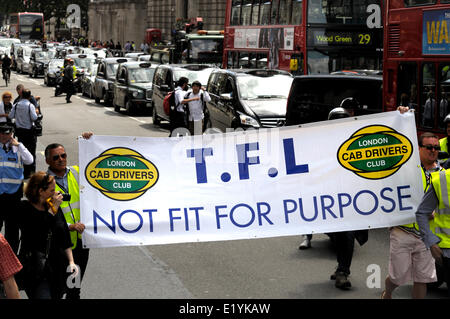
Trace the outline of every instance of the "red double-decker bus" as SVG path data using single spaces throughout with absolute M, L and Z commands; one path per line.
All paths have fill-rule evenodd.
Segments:
M 384 48 L 383 83 L 383 90 L 384 106 L 387 111 L 396 109 L 398 105 L 408 106 L 415 109 L 417 127 L 419 131 L 430 131 L 440 134 L 444 134 L 444 125 L 443 120 L 450 111 L 449 105 L 450 97 L 450 0 L 389 0 L 387 2 L 384 32 L 385 41 Z
M 11 36 L 18 38 L 22 40 L 42 40 L 44 37 L 44 20 L 43 13 L 27 12 L 21 12 L 17 13 L 10 13 L 10 27 L 9 31 Z
M 296 74 L 325 74 L 344 69 L 364 69 L 381 70 L 383 54 L 382 9 L 382 0 L 227 0 L 225 24 L 223 68 L 272 68 L 286 70 Z

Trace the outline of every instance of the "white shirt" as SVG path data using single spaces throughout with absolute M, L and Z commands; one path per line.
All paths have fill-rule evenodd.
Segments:
M 23 163 L 23 164 L 28 165 L 32 164 L 34 161 L 33 155 L 29 152 L 27 148 L 21 143 L 20 142 L 18 146 L 12 146 L 12 150 L 14 153 L 18 153 Z M 7 147 L 11 147 L 9 141 L 6 145 Z M 3 144 L 1 143 L 0 142 L 0 147 L 3 148 Z
M 177 111 L 180 112 L 184 112 L 184 105 L 180 103 L 183 101 L 185 96 L 187 92 L 182 89 L 182 88 L 178 86 L 175 90 L 175 102 L 177 107 Z
M 185 99 L 191 99 L 199 96 L 199 100 L 188 102 L 189 112 L 189 121 L 200 121 L 204 118 L 203 107 L 203 102 L 207 102 L 211 101 L 211 99 L 207 91 L 200 90 L 198 94 L 194 94 L 191 89 L 188 93 L 190 95 Z M 202 103 L 201 94 L 203 94 L 203 101 Z

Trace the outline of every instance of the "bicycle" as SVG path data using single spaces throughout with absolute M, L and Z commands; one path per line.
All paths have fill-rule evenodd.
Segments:
M 6 86 L 8 86 L 8 82 L 10 82 L 10 71 L 11 73 L 10 69 L 2 69 L 3 79 L 5 80 Z

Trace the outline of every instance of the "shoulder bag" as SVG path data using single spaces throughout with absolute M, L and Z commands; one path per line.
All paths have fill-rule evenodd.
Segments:
M 32 286 L 36 282 L 41 281 L 44 277 L 46 272 L 49 268 L 48 259 L 50 248 L 52 236 L 51 230 L 50 229 L 47 235 L 46 249 L 45 253 L 36 250 L 34 251 L 28 250 L 22 246 L 17 257 L 21 263 L 23 267 L 21 271 L 15 275 L 15 279 L 18 286 L 19 290 L 23 290 L 27 288 Z

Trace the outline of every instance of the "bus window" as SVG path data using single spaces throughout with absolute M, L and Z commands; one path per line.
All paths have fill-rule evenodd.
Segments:
M 280 0 L 279 17 L 278 17 L 279 19 L 278 24 L 288 24 L 289 20 L 289 10 L 287 0 Z
M 258 54 L 257 57 L 256 67 L 259 69 L 263 68 L 267 68 L 268 63 L 267 56 L 266 54 Z
M 243 0 L 242 10 L 241 15 L 241 25 L 250 25 L 251 21 L 251 14 L 252 4 L 252 0 Z
M 365 25 L 367 13 L 366 11 L 368 4 L 379 4 L 381 1 L 371 0 L 350 1 L 332 0 L 308 0 L 308 21 L 311 23 L 327 23 L 350 24 L 356 24 Z
M 424 63 L 422 70 L 422 79 L 421 102 L 422 108 L 421 113 L 422 117 L 421 120 L 422 126 L 430 128 L 434 127 L 434 120 L 436 112 L 435 84 L 435 79 L 434 64 L 430 63 Z
M 316 51 L 308 51 L 308 61 L 307 59 L 308 67 L 308 74 L 328 74 L 329 72 L 329 56 L 328 56 Z
M 261 25 L 265 25 L 269 24 L 270 20 L 271 5 L 271 1 L 265 1 L 265 2 L 261 4 L 260 15 L 260 23 Z
M 450 110 L 448 106 L 449 106 L 450 91 L 450 63 L 442 63 L 439 67 L 440 78 L 439 79 L 440 87 L 439 110 L 439 128 L 445 129 L 443 121 Z
M 327 20 L 323 11 L 321 1 L 313 0 L 308 0 L 308 22 L 311 23 L 327 23 Z
M 236 66 L 234 65 L 235 57 L 236 52 L 232 51 L 228 51 L 227 65 L 227 69 L 235 68 Z
M 301 0 L 293 0 L 292 5 L 292 9 L 291 24 L 294 25 L 300 25 L 302 22 L 302 5 L 303 1 Z
M 403 63 L 398 66 L 397 91 L 397 101 L 400 101 L 400 105 L 407 106 L 412 109 L 417 109 L 417 65 L 414 63 Z
M 231 25 L 239 25 L 240 23 L 241 4 L 241 0 L 233 0 L 232 4 L 231 21 Z
M 433 4 L 437 1 L 433 0 L 405 0 L 404 2 L 406 7 L 415 6 L 425 5 L 432 4 Z
M 278 15 L 278 11 L 279 3 L 280 0 L 272 0 L 271 17 L 270 23 L 273 25 L 274 24 L 278 24 L 278 18 L 277 20 Z
M 238 63 L 237 67 L 242 68 L 248 68 L 249 66 L 249 53 L 247 52 L 239 52 L 238 55 Z
M 258 25 L 259 23 L 259 17 L 260 5 L 259 1 L 261 0 L 254 0 L 254 3 L 252 7 L 252 25 Z

